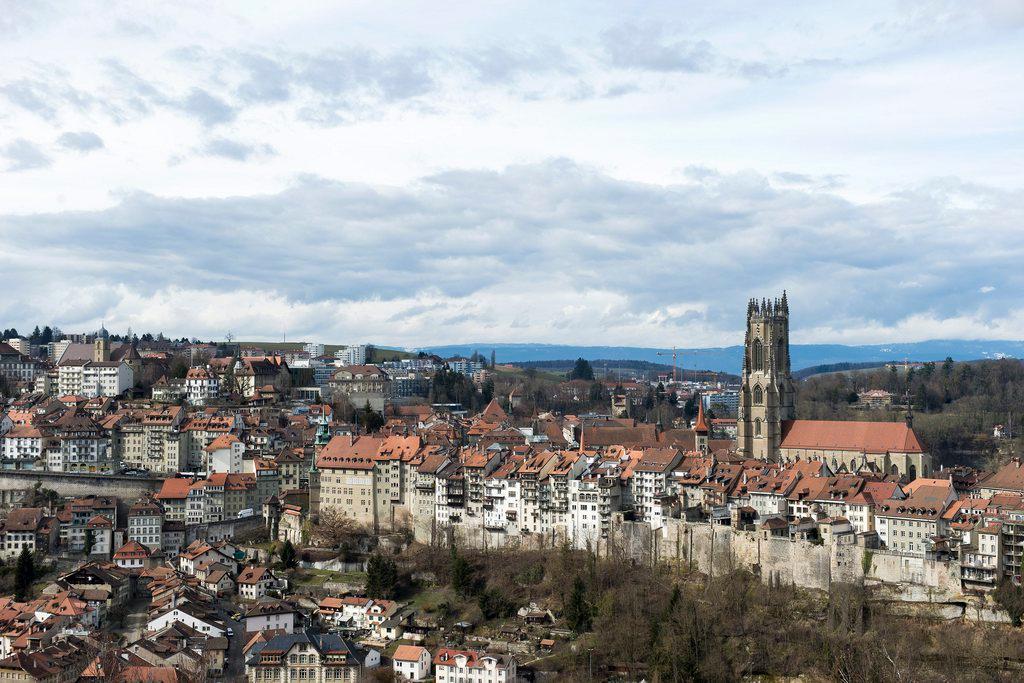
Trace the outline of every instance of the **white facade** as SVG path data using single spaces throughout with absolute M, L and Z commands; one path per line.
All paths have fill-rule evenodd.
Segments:
M 204 368 L 191 368 L 186 377 L 186 394 L 188 402 L 193 405 L 200 406 L 205 405 L 211 400 L 220 396 L 220 380 L 216 375 Z
M 367 345 L 352 345 L 336 351 L 335 356 L 341 366 L 358 365 L 364 365 L 366 362 L 366 355 Z
M 44 452 L 44 438 L 38 429 L 25 426 L 19 426 L 11 430 L 0 439 L 0 452 L 5 463 L 5 467 L 19 468 L 43 458 Z
M 209 474 L 220 472 L 234 474 L 242 473 L 243 469 L 243 456 L 246 448 L 244 443 L 238 440 L 234 440 L 226 447 L 218 448 L 214 449 L 209 452 L 209 466 L 208 470 Z
M 516 680 L 517 669 L 515 660 L 507 656 L 458 652 L 450 654 L 443 649 L 435 660 L 436 683 L 509 683 Z
M 289 634 L 294 633 L 301 628 L 301 624 L 298 619 L 298 615 L 294 612 L 287 612 L 285 613 L 263 614 L 250 616 L 246 616 L 244 620 L 246 633 L 253 633 L 266 630 L 281 630 L 285 633 Z
M 81 395 L 86 397 L 109 396 L 117 396 L 134 386 L 134 371 L 124 362 L 97 362 L 89 361 L 58 366 L 58 394 L 63 395 Z
M 400 680 L 413 681 L 420 681 L 429 677 L 431 669 L 431 657 L 429 651 L 421 647 L 405 646 L 399 648 L 392 660 L 394 673 Z
M 177 621 L 181 622 L 205 635 L 219 637 L 224 635 L 225 631 L 220 624 L 200 618 L 180 608 L 174 608 L 163 614 L 150 620 L 147 625 L 147 631 L 154 632 L 160 631 Z

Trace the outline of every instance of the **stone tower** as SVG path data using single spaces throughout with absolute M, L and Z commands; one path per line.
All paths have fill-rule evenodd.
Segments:
M 750 457 L 777 462 L 782 421 L 795 419 L 794 387 L 790 372 L 788 300 L 784 291 L 781 299 L 757 301 L 753 299 L 748 303 L 745 348 L 737 425 L 737 446 L 740 454 Z
M 98 337 L 94 342 L 93 359 L 94 362 L 106 362 L 110 360 L 109 340 L 104 337 Z

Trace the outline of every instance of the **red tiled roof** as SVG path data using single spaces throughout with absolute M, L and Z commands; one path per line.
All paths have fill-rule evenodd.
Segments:
M 867 453 L 884 453 L 889 452 L 912 453 L 920 453 L 924 451 L 912 428 L 902 422 L 828 421 L 804 420 L 783 421 L 780 448 L 852 451 Z

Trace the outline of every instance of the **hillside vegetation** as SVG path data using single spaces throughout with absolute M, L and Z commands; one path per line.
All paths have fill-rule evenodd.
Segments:
M 908 394 L 913 408 L 915 429 L 933 455 L 943 464 L 993 465 L 993 460 L 1021 451 L 1024 441 L 1016 436 L 1024 419 L 1024 365 L 1020 360 L 1008 359 L 956 363 L 948 359 L 941 363 L 926 363 L 923 368 L 904 371 L 897 368 L 835 373 L 811 377 L 798 385 L 797 415 L 809 419 L 850 419 L 892 421 L 905 419 L 905 408 L 897 405 L 890 410 L 865 410 L 857 407 L 859 393 L 873 389 L 881 389 L 894 393 L 894 401 L 904 405 Z M 994 425 L 1013 426 L 1014 439 L 995 440 L 992 435 Z
M 677 681 L 735 681 L 760 676 L 773 680 L 840 681 L 882 682 L 904 680 L 989 681 L 1016 680 L 1024 650 L 1024 636 L 1019 629 L 895 616 L 862 586 L 836 584 L 828 595 L 787 586 L 766 585 L 749 572 L 737 571 L 712 578 L 688 571 L 685 565 L 653 567 L 612 556 L 604 558 L 566 548 L 543 551 L 473 551 L 414 546 L 397 559 L 404 597 L 437 618 L 451 635 L 457 622 L 470 622 L 474 635 L 500 639 L 503 625 L 519 622 L 514 611 L 531 602 L 554 613 L 555 625 L 531 628 L 531 638 L 548 637 L 552 627 L 572 632 L 568 643 L 561 639 L 552 653 L 528 662 L 530 667 L 547 673 L 545 680 L 605 680 L 619 676 L 626 680 Z M 419 582 L 403 577 L 420 576 Z

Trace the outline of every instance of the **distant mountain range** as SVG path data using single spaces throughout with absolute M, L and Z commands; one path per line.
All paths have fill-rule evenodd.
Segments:
M 962 361 L 1011 357 L 1024 359 L 1024 341 L 980 340 L 930 340 L 921 342 L 868 345 L 808 344 L 791 344 L 792 367 L 794 371 L 808 367 L 841 363 L 856 363 L 898 361 L 940 361 L 948 357 Z M 482 343 L 428 347 L 420 350 L 446 357 L 458 355 L 468 356 L 477 351 L 489 358 L 493 348 L 498 363 L 576 359 L 640 360 L 672 365 L 671 349 L 615 346 L 581 346 L 546 344 L 486 344 Z M 743 346 L 738 345 L 716 348 L 680 349 L 679 366 L 688 369 L 710 370 L 737 374 L 741 372 Z

